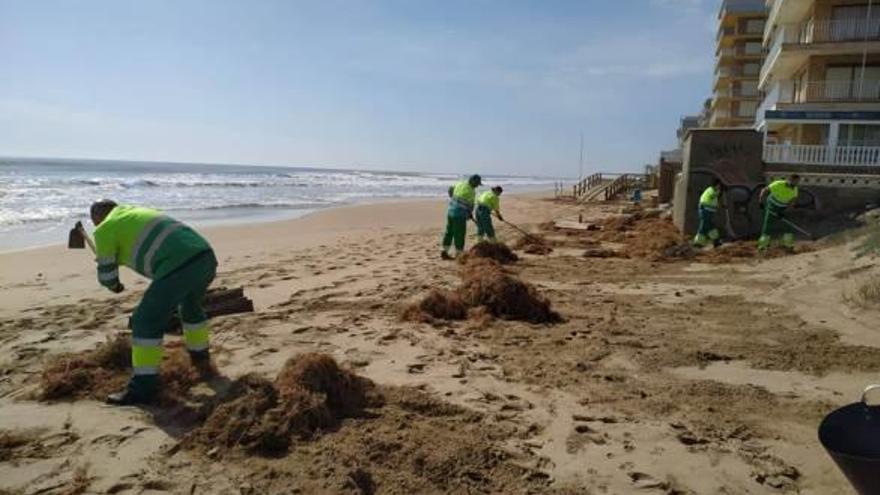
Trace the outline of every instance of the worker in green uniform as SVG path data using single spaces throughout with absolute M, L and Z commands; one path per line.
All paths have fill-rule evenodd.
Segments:
M 722 194 L 723 185 L 721 180 L 716 178 L 710 186 L 705 189 L 701 195 L 698 209 L 699 219 L 699 225 L 697 233 L 693 241 L 694 246 L 699 247 L 705 247 L 710 240 L 716 247 L 721 244 L 720 233 L 715 225 L 714 218 L 719 206 L 719 200 Z
M 455 257 L 464 251 L 467 221 L 474 220 L 473 210 L 475 205 L 476 193 L 476 188 L 482 184 L 481 176 L 475 174 L 449 188 L 449 202 L 447 210 L 447 222 L 442 244 L 441 258 L 446 259 L 454 259 L 449 253 L 449 249 L 454 242 L 456 250 Z
M 499 220 L 504 221 L 500 211 L 500 196 L 504 190 L 501 186 L 496 186 L 480 194 L 477 200 L 476 219 L 478 240 L 482 241 L 486 238 L 493 243 L 496 239 L 495 231 L 491 217 L 493 213 L 497 216 Z
M 99 283 L 116 293 L 125 289 L 119 279 L 118 266 L 123 265 L 152 280 L 132 318 L 132 360 L 133 374 L 126 388 L 107 397 L 108 404 L 123 405 L 149 402 L 155 398 L 159 389 L 159 369 L 163 353 L 162 340 L 175 308 L 179 309 L 185 343 L 193 363 L 203 373 L 210 371 L 209 330 L 207 318 L 202 306 L 202 301 L 209 285 L 215 277 L 217 261 L 209 243 L 192 228 L 155 210 L 135 206 L 119 205 L 111 200 L 101 200 L 91 205 L 90 216 L 96 228 L 94 232 Z
M 758 242 L 758 248 L 762 251 L 769 248 L 772 236 L 777 231 L 782 231 L 782 246 L 788 249 L 794 249 L 794 235 L 791 229 L 783 220 L 784 211 L 796 202 L 799 193 L 798 188 L 800 178 L 797 174 L 793 174 L 787 179 L 774 181 L 761 191 L 759 200 L 764 209 L 764 216 L 761 233 Z

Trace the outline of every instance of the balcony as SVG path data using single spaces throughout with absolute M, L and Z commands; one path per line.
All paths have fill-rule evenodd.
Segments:
M 731 112 L 727 109 L 721 108 L 717 108 L 712 111 L 711 119 L 713 122 L 720 119 L 727 119 L 731 118 Z
M 717 54 L 721 59 L 744 58 L 760 57 L 764 55 L 763 47 L 759 46 L 756 47 L 752 45 L 738 45 L 734 47 L 726 47 L 718 49 Z
M 764 55 L 763 47 L 759 46 L 740 45 L 736 47 L 736 51 L 735 53 L 737 57 L 760 57 Z
M 765 144 L 763 150 L 763 160 L 768 163 L 779 163 L 793 165 L 824 165 L 847 166 L 875 166 L 880 165 L 880 147 L 865 147 L 851 146 L 833 147 L 821 145 Z
M 824 20 L 811 20 L 799 26 L 797 44 L 806 45 L 821 43 L 838 43 L 872 41 L 880 40 L 880 18 L 870 19 Z
M 716 41 L 720 41 L 723 37 L 732 36 L 736 34 L 736 30 L 735 27 L 730 27 L 720 26 L 716 36 Z
M 729 47 L 727 48 L 721 48 L 718 50 L 718 54 L 722 59 L 725 58 L 732 58 L 736 56 L 737 54 L 737 49 L 733 47 Z
M 752 64 L 752 68 L 747 65 L 735 66 L 720 66 L 716 68 L 716 77 L 729 78 L 754 78 L 758 76 L 759 72 L 759 68 L 758 64 Z
M 836 20 L 823 19 L 804 22 L 777 25 L 773 32 L 764 65 L 761 71 L 760 84 L 763 88 L 769 81 L 771 74 L 778 78 L 788 77 L 808 60 L 810 55 L 848 55 L 860 53 L 864 46 L 853 46 L 853 43 L 876 42 L 880 41 L 880 17 L 871 19 L 858 19 Z
M 780 81 L 777 103 L 790 104 L 821 103 L 846 103 L 869 102 L 876 103 L 880 102 L 880 80 L 874 79 L 867 79 L 863 80 L 837 80 L 809 81 L 805 83 L 801 83 L 794 81 Z

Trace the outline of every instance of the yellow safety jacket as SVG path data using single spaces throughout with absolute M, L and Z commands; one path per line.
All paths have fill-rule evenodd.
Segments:
M 123 265 L 150 279 L 159 279 L 181 266 L 198 254 L 212 249 L 209 243 L 201 236 L 188 226 L 152 209 L 125 205 L 119 205 L 99 224 L 94 232 L 98 270 L 98 281 L 105 286 L 111 288 L 118 286 L 118 266 Z

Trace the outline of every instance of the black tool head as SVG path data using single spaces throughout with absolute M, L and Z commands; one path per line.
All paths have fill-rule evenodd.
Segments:
M 80 222 L 77 222 L 74 228 L 70 229 L 68 240 L 68 249 L 85 249 L 85 239 L 82 232 L 82 227 Z

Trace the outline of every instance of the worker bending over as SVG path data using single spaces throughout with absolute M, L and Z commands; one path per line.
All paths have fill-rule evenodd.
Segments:
M 698 210 L 699 218 L 699 225 L 697 233 L 693 241 L 694 246 L 699 247 L 705 247 L 710 240 L 716 247 L 721 244 L 720 233 L 715 224 L 715 215 L 718 209 L 720 200 L 723 190 L 723 186 L 721 180 L 716 178 L 710 186 L 705 189 L 700 198 Z
M 798 185 L 801 177 L 795 174 L 784 180 L 777 180 L 771 183 L 761 191 L 759 199 L 764 208 L 764 218 L 758 244 L 759 250 L 765 250 L 770 247 L 772 232 L 782 231 L 782 246 L 788 249 L 794 249 L 794 234 L 784 219 L 783 215 L 787 208 L 794 205 L 798 197 Z
M 486 238 L 493 243 L 496 239 L 495 230 L 493 225 L 491 216 L 493 212 L 497 216 L 499 220 L 504 221 L 500 211 L 500 196 L 504 190 L 501 186 L 494 186 L 491 190 L 483 192 L 477 199 L 476 219 L 478 240 L 482 241 Z
M 476 188 L 482 184 L 481 176 L 475 174 L 464 180 L 458 182 L 448 190 L 449 198 L 446 228 L 442 243 L 441 258 L 446 259 L 452 259 L 449 253 L 449 248 L 454 243 L 456 251 L 455 257 L 464 251 L 467 226 L 467 219 L 474 220 L 473 210 L 475 205 L 476 193 Z
M 91 206 L 90 215 L 96 228 L 94 232 L 99 282 L 114 292 L 121 292 L 124 288 L 119 279 L 118 266 L 123 265 L 152 280 L 132 318 L 132 360 L 133 374 L 126 388 L 107 397 L 107 402 L 117 405 L 151 402 L 159 391 L 159 369 L 163 354 L 162 342 L 164 333 L 170 322 L 174 309 L 179 308 L 185 344 L 195 367 L 205 374 L 210 369 L 209 340 L 209 325 L 201 303 L 208 287 L 216 275 L 217 261 L 209 243 L 193 229 L 155 210 L 135 206 L 119 205 L 110 200 L 101 200 Z

